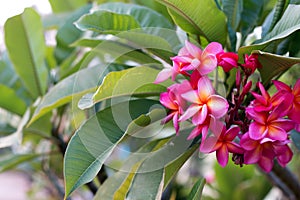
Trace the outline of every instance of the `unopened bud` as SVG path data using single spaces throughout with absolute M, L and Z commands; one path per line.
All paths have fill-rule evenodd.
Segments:
M 243 88 L 242 94 L 244 94 L 244 95 L 248 93 L 250 90 L 252 86 L 252 81 L 248 81 L 250 82 L 247 82 L 245 86 Z
M 241 81 L 241 75 L 240 70 L 237 70 L 236 75 L 236 86 L 239 90 L 239 88 Z

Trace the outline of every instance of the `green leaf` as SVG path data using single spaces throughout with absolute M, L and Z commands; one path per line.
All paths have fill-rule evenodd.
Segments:
M 27 89 L 31 94 L 33 98 L 35 98 L 44 94 L 47 88 L 48 72 L 44 60 L 46 51 L 43 32 L 43 28 L 41 20 L 39 15 L 34 10 L 30 8 L 26 8 L 22 14 L 13 17 L 8 19 L 4 25 L 5 37 L 5 41 L 8 52 L 12 62 L 13 62 L 15 69 Z
M 74 99 L 78 98 L 84 94 L 90 92 L 95 91 L 97 85 L 101 76 L 100 76 L 104 69 L 97 67 L 91 67 L 93 68 L 88 68 L 81 70 L 74 74 L 61 81 L 56 85 L 43 97 L 41 101 L 38 105 L 31 119 L 29 124 L 33 123 L 36 120 L 48 112 L 60 106 L 70 102 Z
M 118 33 L 122 31 L 128 31 L 128 30 L 140 28 L 139 24 L 136 21 L 133 16 L 123 14 L 118 14 L 111 12 L 103 10 L 99 10 L 101 11 L 96 11 L 91 14 L 87 14 L 82 17 L 75 23 L 78 28 L 82 30 L 90 30 L 103 33 L 110 33 L 114 34 Z
M 159 84 L 155 84 L 153 83 L 159 71 L 148 67 L 136 67 L 133 68 L 116 72 L 112 72 L 108 74 L 96 91 L 93 96 L 89 96 L 84 98 L 84 103 L 80 102 L 81 109 L 84 109 L 92 107 L 95 104 L 101 101 L 112 98 L 116 97 L 129 96 L 127 97 L 134 96 L 158 96 L 162 92 L 166 91 L 166 86 Z M 165 84 L 169 84 L 168 80 Z M 88 101 L 88 98 L 92 98 L 92 99 Z
M 0 102 L 0 107 L 1 107 L 11 112 L 21 115 L 25 113 L 27 107 L 26 106 L 25 102 L 20 98 L 18 96 L 13 89 L 10 88 L 4 85 L 0 84 L 0 91 L 1 95 Z
M 83 32 L 76 28 L 74 24 L 74 22 L 78 20 L 83 14 L 88 13 L 92 6 L 89 4 L 71 13 L 67 18 L 63 20 L 64 24 L 58 29 L 56 36 L 56 47 L 54 53 L 55 56 L 57 60 L 57 63 L 60 64 L 68 57 L 74 52 L 75 48 L 70 46 L 73 42 L 77 40 L 82 36 Z
M 128 188 L 128 186 L 131 186 L 131 182 L 125 181 L 129 179 L 128 178 L 132 177 L 132 175 L 136 175 L 136 168 L 139 167 L 142 161 L 145 160 L 145 154 L 147 154 L 156 150 L 165 144 L 169 139 L 168 137 L 167 139 L 157 140 L 150 142 L 146 144 L 137 151 L 131 154 L 118 171 L 107 179 L 104 183 L 105 184 L 101 185 L 94 198 L 95 200 L 99 199 L 104 200 L 114 199 L 113 198 L 116 192 L 117 191 L 124 190 L 121 188 L 125 187 Z M 127 193 L 129 191 L 126 191 L 126 195 Z
M 300 133 L 294 130 L 291 132 L 291 136 L 293 143 L 300 152 Z
M 104 162 L 108 157 L 116 146 L 122 139 L 124 136 L 125 130 L 132 120 L 144 113 L 148 112 L 150 107 L 159 102 L 150 100 L 149 100 L 141 100 L 137 101 L 134 101 L 118 104 L 98 112 L 97 115 L 91 118 L 78 129 L 70 141 L 65 155 L 64 164 L 64 169 L 66 197 L 77 188 L 93 179 L 99 171 Z
M 228 20 L 228 25 L 235 31 L 236 31 L 239 25 L 241 19 L 241 15 L 243 10 L 243 0 L 223 0 L 222 3 L 222 9 L 226 15 Z
M 226 18 L 223 12 L 217 8 L 215 1 L 211 0 L 190 0 L 188 3 L 184 1 L 180 0 L 156 0 L 159 2 L 167 6 L 172 17 L 176 24 L 184 30 L 189 33 L 203 36 L 210 42 L 215 41 L 225 45 L 227 36 L 227 31 Z
M 290 4 L 285 11 L 282 17 L 275 26 L 270 33 L 269 33 L 257 44 L 242 47 L 238 50 L 239 58 L 242 58 L 242 55 L 246 54 L 250 54 L 253 50 L 259 50 L 263 51 L 267 49 L 268 49 L 269 46 L 274 45 L 274 43 L 279 41 L 289 36 L 296 31 L 300 29 L 300 14 L 299 16 L 300 9 L 300 5 L 298 5 Z
M 202 192 L 206 181 L 204 181 L 206 180 L 202 178 L 198 180 L 194 185 L 187 199 L 190 200 L 197 200 L 201 199 L 202 195 Z
M 148 155 L 139 168 L 135 176 L 131 187 L 129 192 L 127 196 L 128 199 L 144 199 L 142 200 L 160 199 L 162 194 L 163 190 L 171 179 L 185 162 L 194 152 L 198 148 L 198 144 L 192 145 L 192 141 L 186 141 L 186 135 L 187 131 L 182 131 L 179 136 L 175 137 L 165 145 L 154 152 Z
M 271 79 L 277 76 L 285 71 L 294 65 L 298 63 L 300 63 L 300 58 L 296 58 L 281 56 L 264 52 L 258 51 L 254 51 L 251 53 L 258 55 L 258 59 L 262 66 L 263 67 L 259 69 L 263 83 L 264 84 L 268 84 Z
M 53 11 L 53 12 L 57 13 L 71 11 L 76 10 L 76 9 L 81 7 L 91 1 L 85 0 L 75 0 L 77 1 L 71 0 L 63 0 L 65 1 L 57 0 L 49 0 L 50 5 L 51 3 L 51 7 Z
M 41 156 L 38 154 L 19 154 L 15 155 L 10 155 L 9 157 L 5 157 L 5 158 L 0 160 L 0 172 L 3 172 L 7 170 L 15 168 L 18 165 L 22 163 L 30 161 L 39 156 Z
M 134 4 L 122 3 L 106 3 L 108 4 L 103 4 L 99 6 L 100 11 L 101 10 L 105 10 L 116 13 L 121 14 L 127 14 L 134 17 L 134 18 L 138 23 L 140 26 L 144 28 L 149 27 L 159 27 L 163 28 L 172 29 L 174 28 L 173 24 L 171 24 L 169 20 L 166 19 L 163 15 L 158 12 L 148 8 L 147 7 Z
M 243 9 L 242 16 L 240 24 L 240 30 L 242 34 L 242 41 L 244 41 L 249 34 L 250 33 L 251 33 L 258 23 L 259 18 L 261 15 L 264 3 L 264 1 L 258 0 L 243 0 Z

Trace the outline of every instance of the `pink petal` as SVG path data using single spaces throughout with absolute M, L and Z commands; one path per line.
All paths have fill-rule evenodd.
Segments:
M 247 107 L 246 110 L 247 116 L 248 114 L 250 118 L 255 120 L 257 122 L 263 124 L 265 124 L 267 120 L 267 113 L 265 112 L 256 112 L 254 108 L 255 107 Z
M 300 102 L 298 103 L 294 103 L 293 106 L 288 115 L 288 117 L 297 123 L 300 123 Z
M 199 97 L 196 91 L 194 90 L 187 92 L 183 94 L 181 94 L 182 98 L 192 103 L 196 103 L 197 104 L 202 103 L 199 101 Z
M 273 121 L 272 121 L 271 125 L 277 127 L 279 127 L 287 132 L 291 131 L 293 128 L 294 130 L 295 124 L 293 121 L 286 119 L 278 119 Z
M 178 112 L 176 112 L 173 118 L 173 123 L 177 136 L 179 132 L 179 126 L 178 119 L 179 115 L 178 117 Z
M 153 82 L 156 84 L 160 83 L 166 80 L 170 77 L 171 77 L 172 73 L 172 68 L 166 68 L 164 69 L 158 73 L 158 74 L 155 81 Z
M 280 81 L 274 80 L 272 81 L 277 90 L 283 90 L 291 92 L 291 88 L 289 86 L 282 82 Z
M 200 98 L 201 102 L 206 102 L 209 96 L 215 93 L 213 86 L 211 82 L 208 77 L 204 76 L 200 78 L 198 82 L 198 94 Z
M 195 138 L 199 135 L 200 135 L 202 130 L 202 126 L 196 126 L 191 132 L 187 139 L 187 140 L 191 140 Z
M 204 139 L 202 137 L 202 141 L 200 147 L 200 151 L 204 153 L 210 153 L 216 150 L 222 146 L 222 143 L 220 142 L 218 142 L 218 138 L 214 136 L 209 136 L 211 137 L 208 137 Z
M 217 161 L 218 159 L 219 164 L 223 167 L 225 167 L 227 165 L 228 161 L 228 157 L 229 155 L 228 150 L 226 145 L 224 145 L 216 151 Z
M 179 121 L 184 121 L 190 118 L 196 114 L 196 113 L 203 107 L 196 104 L 192 104 L 179 119 Z
M 218 95 L 211 95 L 207 103 L 208 108 L 210 113 L 216 118 L 220 118 L 224 116 L 227 112 L 229 105 L 226 99 Z
M 185 46 L 190 55 L 194 56 L 192 57 L 200 58 L 202 53 L 202 50 L 198 47 L 190 42 L 186 40 L 185 42 Z
M 168 122 L 172 119 L 175 114 L 175 112 L 173 112 L 171 113 L 164 118 L 161 122 L 161 124 L 164 124 Z
M 271 138 L 270 139 L 282 141 L 287 139 L 287 135 L 286 131 L 279 127 L 274 126 L 270 125 L 268 129 L 268 132 L 267 137 Z
M 164 92 L 160 94 L 160 100 L 161 104 L 168 108 L 172 110 L 177 110 L 177 107 L 175 103 L 174 105 L 174 101 L 170 99 L 169 92 Z
M 273 164 L 273 159 L 272 159 L 268 157 L 262 156 L 264 157 L 261 157 L 258 163 L 258 164 L 262 169 L 264 171 L 268 173 L 269 172 L 272 170 L 274 163 Z
M 229 152 L 233 153 L 242 154 L 244 153 L 244 150 L 237 144 L 233 142 L 228 143 L 226 144 Z
M 199 112 L 195 113 L 194 117 L 192 119 L 193 124 L 195 125 L 202 124 L 205 120 L 207 116 L 208 110 L 207 111 L 207 106 L 204 104 Z
M 221 134 L 223 130 L 224 125 L 222 121 L 217 120 L 213 115 L 209 115 L 210 117 L 209 128 L 215 136 L 219 137 Z
M 258 85 L 263 97 L 267 100 L 269 100 L 270 99 L 270 95 L 268 93 L 265 89 L 262 83 L 260 82 L 258 82 Z
M 249 137 L 254 140 L 259 140 L 261 139 L 267 134 L 268 130 L 266 126 L 261 124 L 254 121 L 254 122 L 251 123 L 249 127 Z
M 204 50 L 202 54 L 202 56 L 208 56 L 206 55 L 211 54 L 215 55 L 221 52 L 223 52 L 223 49 L 221 44 L 216 42 L 212 42 L 208 44 Z
M 291 160 L 293 156 L 293 153 L 290 148 L 286 145 L 279 147 L 282 149 L 276 151 L 278 151 L 283 152 L 278 155 L 277 156 L 278 163 L 283 167 L 285 167 L 287 163 L 289 163 Z
M 201 77 L 200 72 L 199 74 L 198 70 L 194 70 L 190 77 L 190 82 L 191 86 L 193 89 L 197 89 L 198 85 L 198 82 Z
M 206 75 L 213 71 L 217 66 L 217 60 L 215 56 L 213 55 L 209 55 L 207 56 L 203 59 L 201 59 L 201 64 L 198 69 L 199 73 L 202 75 Z
M 227 141 L 231 141 L 235 139 L 238 134 L 240 130 L 240 128 L 236 126 L 235 126 L 233 127 L 232 127 L 226 131 L 226 133 L 224 135 L 223 139 Z
M 261 146 L 258 146 L 258 147 L 250 151 L 246 151 L 244 154 L 244 163 L 247 164 L 253 164 L 258 162 L 262 155 L 262 150 Z
M 244 149 L 248 151 L 255 149 L 259 144 L 259 142 L 255 140 L 253 140 L 249 137 L 249 133 L 247 131 L 247 133 L 243 135 L 240 141 L 240 146 Z

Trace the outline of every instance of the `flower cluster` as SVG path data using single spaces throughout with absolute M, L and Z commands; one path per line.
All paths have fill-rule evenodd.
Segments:
M 163 119 L 162 123 L 166 123 L 172 120 L 177 134 L 179 133 L 180 125 L 183 121 L 190 121 L 195 127 L 186 139 L 191 140 L 201 135 L 200 151 L 204 153 L 216 152 L 216 156 L 220 165 L 224 167 L 228 164 L 229 153 L 233 153 L 233 161 L 237 164 L 252 164 L 257 163 L 264 171 L 269 172 L 272 168 L 275 157 L 280 165 L 285 166 L 292 158 L 293 153 L 289 147 L 289 131 L 295 128 L 299 131 L 300 127 L 300 79 L 296 82 L 294 89 L 279 81 L 273 81 L 274 84 L 278 91 L 272 96 L 266 91 L 262 83 L 258 82 L 257 87 L 261 93 L 251 92 L 252 82 L 247 80 L 255 70 L 262 67 L 256 54 L 245 55 L 243 64 L 238 64 L 238 54 L 224 51 L 221 44 L 214 42 L 208 44 L 204 50 L 186 40 L 184 47 L 179 52 L 177 56 L 171 58 L 173 65 L 162 70 L 158 75 L 154 83 L 159 83 L 164 81 L 171 77 L 174 82 L 179 74 L 184 80 L 168 87 L 167 91 L 160 95 L 160 101 L 169 111 L 167 116 Z M 229 100 L 217 94 L 209 77 L 209 73 L 215 70 L 218 66 L 222 67 L 225 73 L 236 67 L 236 87 L 232 93 L 232 99 Z M 251 95 L 254 99 L 245 106 L 243 104 L 247 103 L 246 97 Z

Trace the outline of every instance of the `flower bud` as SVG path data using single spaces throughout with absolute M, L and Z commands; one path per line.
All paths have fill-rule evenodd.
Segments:
M 256 54 L 251 54 L 250 56 L 246 54 L 244 60 L 245 63 L 243 64 L 242 65 L 246 74 L 249 75 L 253 74 L 254 72 L 257 68 L 261 68 L 262 66 L 259 61 L 258 59 L 258 55 Z
M 225 72 L 229 72 L 232 68 L 237 68 L 238 66 L 238 55 L 236 53 L 230 52 L 221 52 L 216 55 L 218 63 L 218 66 L 221 66 Z

